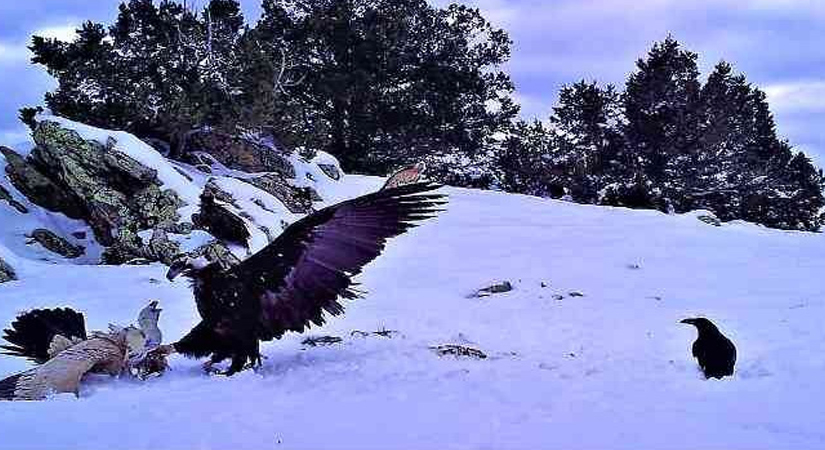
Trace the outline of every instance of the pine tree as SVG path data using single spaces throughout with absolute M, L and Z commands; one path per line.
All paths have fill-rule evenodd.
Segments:
M 563 155 L 563 161 L 559 161 L 560 171 L 565 174 L 564 179 L 556 182 L 565 185 L 572 198 L 577 202 L 594 203 L 599 200 L 599 191 L 606 185 L 617 179 L 632 175 L 621 153 L 621 139 L 619 127 L 623 121 L 618 94 L 612 84 L 602 88 L 594 82 L 590 83 L 583 80 L 571 85 L 565 85 L 560 90 L 559 101 L 550 120 L 554 130 L 556 151 Z
M 506 128 L 518 109 L 510 97 L 513 87 L 508 75 L 496 69 L 509 57 L 509 39 L 504 31 L 493 28 L 476 9 L 453 5 L 445 9 L 438 9 L 421 0 L 266 0 L 258 30 L 281 44 L 273 52 L 288 54 L 294 65 L 303 69 L 300 82 L 285 86 L 284 95 L 301 103 L 309 119 L 330 132 L 313 144 L 337 156 L 346 170 L 369 173 L 384 173 L 392 167 L 428 156 L 435 160 L 444 155 L 456 155 L 452 162 L 485 154 L 495 133 Z
M 34 36 L 30 48 L 34 54 L 33 62 L 43 65 L 58 82 L 57 90 L 46 94 L 46 105 L 57 114 L 102 127 L 127 130 L 145 138 L 157 138 L 171 143 L 173 148 L 179 147 L 189 131 L 206 125 L 217 126 L 234 123 L 236 87 L 237 43 L 242 34 L 243 18 L 236 0 L 210 0 L 201 15 L 172 0 L 163 0 L 157 5 L 151 0 L 131 0 L 120 5 L 117 20 L 108 29 L 101 24 L 87 22 L 78 31 L 78 36 L 72 43 Z
M 655 44 L 645 59 L 637 61 L 637 70 L 627 80 L 624 98 L 624 108 L 627 121 L 624 134 L 630 152 L 638 155 L 637 175 L 646 177 L 661 197 L 660 208 L 665 209 L 675 208 L 680 209 L 684 200 L 682 193 L 690 188 L 691 180 L 696 179 L 695 167 L 699 122 L 698 106 L 700 86 L 696 54 L 682 49 L 676 40 L 669 36 L 663 42 Z

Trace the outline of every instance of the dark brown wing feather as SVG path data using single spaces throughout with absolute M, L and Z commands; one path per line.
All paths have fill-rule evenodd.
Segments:
M 336 315 L 343 313 L 343 306 L 337 301 L 339 296 L 349 300 L 359 295 L 352 287 L 352 277 L 382 252 L 388 239 L 401 234 L 415 226 L 414 222 L 433 217 L 445 202 L 445 196 L 429 192 L 441 186 L 431 183 L 419 183 L 381 191 L 343 202 L 316 212 L 291 225 L 273 243 L 232 269 L 229 275 L 236 277 L 254 294 L 241 302 L 260 301 L 259 336 L 262 340 L 278 337 L 286 331 L 302 331 L 311 323 L 323 325 L 323 311 Z

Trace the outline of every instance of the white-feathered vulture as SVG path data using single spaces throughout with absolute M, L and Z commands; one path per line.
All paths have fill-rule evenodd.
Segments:
M 272 243 L 236 266 L 224 270 L 218 264 L 200 265 L 189 258 L 173 263 L 166 277 L 171 280 L 181 274 L 191 280 L 198 311 L 203 320 L 176 343 L 157 349 L 166 353 L 178 352 L 190 357 L 210 357 L 210 364 L 231 358 L 231 365 L 225 374 L 230 375 L 242 370 L 248 363 L 260 365 L 259 342 L 280 338 L 287 331 L 301 332 L 311 324 L 320 325 L 324 324 L 323 311 L 336 316 L 344 311 L 338 297 L 353 299 L 360 295 L 352 287 L 352 278 L 381 253 L 388 239 L 401 234 L 415 226 L 414 222 L 434 217 L 446 196 L 430 192 L 441 186 L 431 183 L 419 183 L 383 190 L 343 202 L 315 212 L 292 224 Z

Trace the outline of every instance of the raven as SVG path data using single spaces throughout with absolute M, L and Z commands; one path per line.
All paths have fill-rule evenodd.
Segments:
M 225 268 L 218 264 L 199 264 L 199 259 L 183 258 L 170 265 L 167 277 L 170 281 L 180 275 L 187 277 L 192 285 L 197 308 L 202 320 L 186 335 L 175 343 L 159 347 L 156 351 L 169 354 L 177 352 L 189 357 L 210 357 L 207 366 L 230 358 L 231 363 L 224 375 L 231 375 L 243 369 L 247 364 L 260 365 L 259 342 L 277 339 L 289 331 L 302 332 L 312 324 L 320 326 L 324 323 L 323 311 L 337 316 L 344 311 L 337 298 L 354 299 L 361 295 L 354 289 L 351 278 L 361 272 L 362 268 L 380 254 L 389 238 L 399 235 L 415 226 L 414 222 L 434 217 L 445 202 L 445 195 L 429 192 L 441 187 L 437 183 L 422 182 L 383 190 L 339 203 L 313 213 L 287 227 L 277 239 L 260 251 L 233 267 Z
M 721 333 L 718 329 L 710 320 L 701 317 L 684 319 L 680 323 L 690 324 L 697 328 L 698 336 L 692 347 L 692 354 L 697 360 L 706 378 L 715 378 L 720 379 L 725 376 L 733 375 L 736 358 L 736 349 L 733 343 Z

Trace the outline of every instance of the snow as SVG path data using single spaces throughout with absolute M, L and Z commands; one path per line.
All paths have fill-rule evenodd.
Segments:
M 398 238 L 358 278 L 368 295 L 349 304 L 346 314 L 307 334 L 341 336 L 344 342 L 325 347 L 303 347 L 304 335 L 293 334 L 263 346 L 264 366 L 258 373 L 247 371 L 230 378 L 203 375 L 199 361 L 173 358 L 167 375 L 144 382 L 97 377 L 86 383 L 79 399 L 64 395 L 48 401 L 0 403 L 0 448 L 239 448 L 585 448 L 819 448 L 825 446 L 825 385 L 820 381 L 825 365 L 825 286 L 821 281 L 825 240 L 822 235 L 772 230 L 741 222 L 715 227 L 688 216 L 581 205 L 516 195 L 445 188 L 451 199 L 445 214 Z M 186 281 L 166 282 L 162 265 L 127 267 L 62 265 L 59 271 L 44 261 L 15 258 L 22 280 L 0 285 L 0 324 L 8 324 L 19 311 L 34 307 L 72 306 L 86 312 L 88 327 L 101 330 L 108 322 L 129 323 L 150 299 L 160 299 L 163 310 L 160 323 L 166 341 L 176 340 L 199 319 Z M 696 315 L 709 316 L 739 348 L 736 376 L 722 380 L 703 380 L 689 351 L 696 330 L 677 321 Z M 486 360 L 439 358 L 428 347 L 441 344 L 471 345 L 487 353 Z M 382 178 L 347 176 L 339 184 L 338 197 L 354 196 L 379 188 Z M 498 280 L 511 280 L 515 290 L 478 299 L 467 294 Z M 25 361 L 3 356 L 0 360 L 0 374 L 10 374 L 28 367 Z M 353 330 L 374 331 L 383 328 L 399 331 L 390 338 L 352 335 Z

